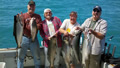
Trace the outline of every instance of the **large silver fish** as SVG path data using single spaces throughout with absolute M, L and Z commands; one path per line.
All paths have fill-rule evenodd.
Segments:
M 48 59 L 50 63 L 50 68 L 53 68 L 54 66 L 54 62 L 56 53 L 57 45 L 57 38 L 56 37 L 52 37 L 49 41 L 48 50 Z
M 82 34 L 82 31 L 78 31 L 77 33 L 72 40 L 71 44 L 73 49 L 73 52 L 77 61 L 77 63 L 80 63 L 80 38 Z
M 85 61 L 89 59 L 89 56 L 91 51 L 91 47 L 90 38 L 89 39 L 90 36 L 91 35 L 87 34 L 84 39 L 82 50 L 82 64 L 83 68 L 87 67 L 86 66 L 86 65 Z
M 16 44 L 17 42 L 17 47 L 20 48 L 21 46 L 22 39 L 23 33 L 23 24 L 20 16 L 18 15 L 16 16 L 14 16 L 14 24 L 13 35 L 15 36 Z
M 32 41 L 34 41 L 37 34 L 37 26 L 35 18 L 31 18 L 30 23 L 31 35 Z
M 72 60 L 72 56 L 73 57 L 71 53 L 72 51 L 72 46 L 70 44 L 70 39 L 68 35 L 68 40 L 63 40 L 62 53 L 65 63 L 67 68 L 70 68 L 70 64 Z

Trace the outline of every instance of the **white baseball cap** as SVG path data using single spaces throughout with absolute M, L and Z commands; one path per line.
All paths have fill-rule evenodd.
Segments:
M 51 9 L 50 8 L 46 8 L 45 10 L 44 8 L 44 13 L 48 11 L 48 10 L 51 11 Z

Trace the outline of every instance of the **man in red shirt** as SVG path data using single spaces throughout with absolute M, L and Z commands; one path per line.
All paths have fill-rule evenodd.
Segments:
M 19 58 L 20 62 L 19 60 L 18 63 L 17 68 L 24 68 L 24 63 L 23 65 L 24 61 L 24 58 L 26 55 L 28 49 L 30 49 L 31 52 L 34 59 L 35 68 L 40 68 L 40 55 L 39 51 L 40 53 L 39 47 L 39 43 L 37 37 L 36 37 L 34 42 L 33 43 L 31 37 L 30 22 L 31 18 L 34 18 L 36 22 L 37 26 L 37 29 L 40 29 L 40 25 L 42 20 L 41 21 L 41 16 L 37 14 L 34 13 L 35 9 L 35 2 L 32 0 L 30 0 L 28 3 L 27 8 L 28 10 L 29 11 L 23 14 L 21 14 L 21 16 L 23 23 L 24 27 L 23 28 L 23 37 L 21 45 L 21 48 L 19 54 Z
M 51 40 L 52 36 L 56 36 L 54 37 L 57 38 L 57 41 L 55 40 L 57 43 L 57 50 L 56 48 L 57 52 L 55 57 L 54 66 L 56 68 L 58 68 L 59 64 L 60 56 L 60 52 L 62 45 L 62 40 L 61 33 L 59 33 L 59 29 L 62 23 L 60 19 L 57 17 L 56 16 L 52 17 L 52 13 L 51 9 L 48 8 L 44 10 L 44 14 L 45 20 L 43 20 L 42 27 L 41 26 L 42 30 L 40 30 L 41 37 L 43 38 L 43 44 L 44 42 L 43 46 L 44 44 L 45 59 L 45 68 L 50 68 L 50 61 L 49 63 L 47 56 L 48 58 L 48 53 L 47 55 L 48 51 L 48 46 L 50 46 L 49 41 Z

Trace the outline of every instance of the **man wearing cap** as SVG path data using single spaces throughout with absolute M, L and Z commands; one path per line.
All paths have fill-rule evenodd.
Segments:
M 40 33 L 43 39 L 44 46 L 45 58 L 45 68 L 49 68 L 50 64 L 48 60 L 48 54 L 47 56 L 48 50 L 49 42 L 53 36 L 54 37 L 57 38 L 57 42 L 56 40 L 57 43 L 57 47 L 59 47 L 55 50 L 57 50 L 56 54 L 57 54 L 55 58 L 54 67 L 57 68 L 58 68 L 59 64 L 60 57 L 59 59 L 60 55 L 60 52 L 62 44 L 62 39 L 61 35 L 58 30 L 59 30 L 60 27 L 62 23 L 60 19 L 59 18 L 55 16 L 56 17 L 52 17 L 52 12 L 50 8 L 46 8 L 44 11 L 44 14 L 45 20 L 43 20 L 42 29 L 44 30 L 40 30 Z
M 34 42 L 32 42 L 31 35 L 30 26 L 30 22 L 31 18 L 34 18 L 36 22 L 37 26 L 37 29 L 40 29 L 40 27 L 42 20 L 40 15 L 34 13 L 35 9 L 35 2 L 32 0 L 30 0 L 28 3 L 27 7 L 28 11 L 27 12 L 23 14 L 21 12 L 21 16 L 23 23 L 24 27 L 23 25 L 23 36 L 22 40 L 21 47 L 19 54 L 19 59 L 18 63 L 17 68 L 24 68 L 24 59 L 26 55 L 28 49 L 30 49 L 32 55 L 34 60 L 35 68 L 40 68 L 40 55 L 39 51 L 40 53 L 39 47 L 39 43 L 37 37 L 36 37 Z
M 85 40 L 88 39 L 89 39 L 90 42 L 87 44 L 91 44 L 87 46 L 91 46 L 89 47 L 91 48 L 87 50 L 90 50 L 87 52 L 90 52 L 88 56 L 88 58 L 89 59 L 85 60 L 85 64 L 84 66 L 83 64 L 84 68 L 99 68 L 100 66 L 100 61 L 101 55 L 105 42 L 105 37 L 107 30 L 107 21 L 103 20 L 100 16 L 101 16 L 102 10 L 100 6 L 95 6 L 93 9 L 92 13 L 92 17 L 89 18 L 85 20 L 85 22 L 81 25 L 82 26 L 78 28 L 84 31 L 84 37 L 83 46 L 83 50 L 81 51 L 84 51 L 85 44 L 86 44 Z M 84 52 L 83 53 L 82 55 L 84 55 Z M 76 29 L 78 29 L 77 27 Z

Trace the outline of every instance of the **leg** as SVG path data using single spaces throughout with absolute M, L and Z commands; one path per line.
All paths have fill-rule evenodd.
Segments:
M 30 43 L 30 50 L 33 56 L 34 60 L 35 68 L 40 68 L 40 49 L 39 44 L 37 39 L 36 37 L 35 41 Z
M 17 68 L 24 68 L 24 63 L 23 65 L 24 61 L 24 58 L 27 52 L 28 47 L 29 43 L 29 39 L 23 36 L 22 43 L 21 44 L 21 48 L 19 48 L 18 55 Z
M 48 48 L 44 47 L 44 51 L 45 57 L 45 68 L 49 68 L 50 64 L 48 60 L 48 56 L 47 51 L 48 53 Z
M 100 55 L 91 55 L 90 58 L 90 63 L 89 68 L 99 68 L 100 66 Z

